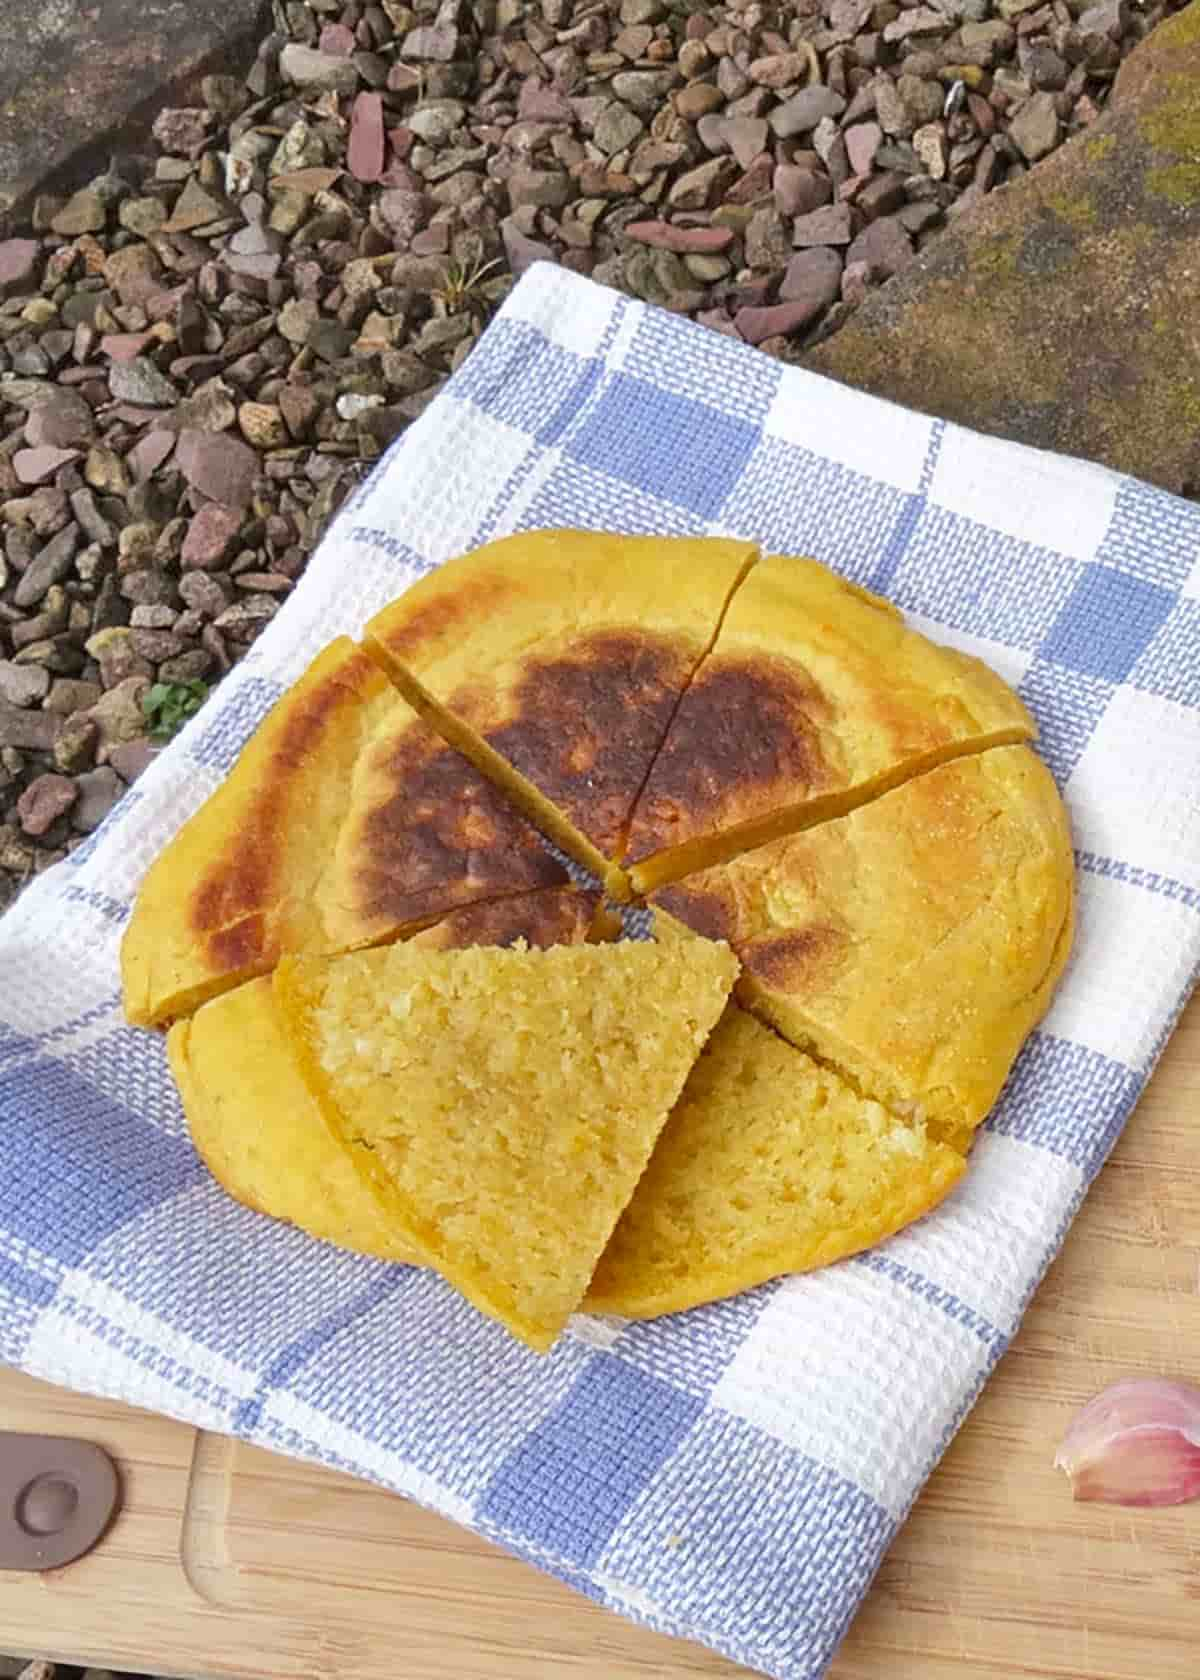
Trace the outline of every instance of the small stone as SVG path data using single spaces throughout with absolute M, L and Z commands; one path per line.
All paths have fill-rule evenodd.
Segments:
M 1057 145 L 1060 125 L 1054 96 L 1047 91 L 1035 94 L 1023 104 L 1010 123 L 1008 135 L 1028 162 L 1033 163 L 1046 156 Z
M 189 429 L 181 432 L 176 448 L 176 462 L 188 483 L 207 498 L 228 508 L 242 509 L 249 506 L 259 470 L 259 458 L 248 445 L 224 433 L 213 434 Z
M 142 738 L 113 744 L 107 751 L 108 762 L 126 784 L 132 784 L 156 758 L 160 749 L 148 738 Z
M 684 262 L 688 273 L 705 284 L 711 284 L 727 277 L 731 270 L 731 264 L 728 258 L 717 255 L 707 255 L 700 253 L 684 255 Z
M 94 719 L 81 711 L 65 718 L 57 734 L 52 755 L 57 769 L 65 775 L 74 775 L 89 768 L 94 762 L 99 736 L 99 729 Z M 102 695 L 98 688 L 90 703 L 94 704 Z
M 826 247 L 816 247 L 798 252 L 789 260 L 778 294 L 780 301 L 807 305 L 812 319 L 839 297 L 842 271 L 842 260 L 835 251 Z
M 745 306 L 734 314 L 734 325 L 740 335 L 746 342 L 757 345 L 769 338 L 784 336 L 806 324 L 810 317 L 805 304 L 781 303 L 768 306 Z
M 178 401 L 180 393 L 175 385 L 146 357 L 136 357 L 126 361 L 112 363 L 109 372 L 109 388 L 114 399 L 143 407 L 170 407 Z
M 12 458 L 12 465 L 18 480 L 22 485 L 33 486 L 44 484 L 55 475 L 60 468 L 78 457 L 79 451 L 72 449 L 59 449 L 47 446 L 38 448 L 18 450 Z
M 734 232 L 731 228 L 710 227 L 684 228 L 662 221 L 647 221 L 625 224 L 625 235 L 642 243 L 682 254 L 695 253 L 718 253 L 727 249 L 734 239 Z
M 793 225 L 793 244 L 797 247 L 848 245 L 853 235 L 851 211 L 847 203 L 839 203 L 825 206 L 797 218 Z
M 792 243 L 786 219 L 771 205 L 757 211 L 752 217 L 745 231 L 745 259 L 748 266 L 759 269 L 774 270 L 786 262 L 791 252 Z
M 74 781 L 60 775 L 49 773 L 37 777 L 18 798 L 16 812 L 22 831 L 32 837 L 39 837 L 45 834 L 57 820 L 69 810 L 79 795 Z
M 347 161 L 350 172 L 357 180 L 368 183 L 378 181 L 384 172 L 385 162 L 385 140 L 382 98 L 377 92 L 362 92 L 354 100 L 347 150 Z
M 19 665 L 11 661 L 0 660 L 0 700 L 14 707 L 29 707 L 38 704 L 46 695 L 50 686 L 50 676 L 44 668 L 32 665 Z
M 947 170 L 947 149 L 944 125 L 939 121 L 921 127 L 914 132 L 912 144 L 928 175 L 935 180 L 944 180 Z
M 70 449 L 91 442 L 95 434 L 95 420 L 91 409 L 84 399 L 69 388 L 61 388 L 29 411 L 25 427 L 25 441 L 31 447 L 49 446 L 60 449 Z
M 154 137 L 163 151 L 183 157 L 195 157 L 204 147 L 213 124 L 213 117 L 209 111 L 199 107 L 183 107 L 163 109 L 154 121 L 152 129 Z
M 238 410 L 238 424 L 243 436 L 253 447 L 265 451 L 288 446 L 292 439 L 280 409 L 274 405 L 255 402 L 244 402 Z
M 67 717 L 78 711 L 89 709 L 101 697 L 102 689 L 98 683 L 77 679 L 58 677 L 53 682 L 44 703 L 45 709 L 61 717 Z
M 764 119 L 745 117 L 727 117 L 722 124 L 723 137 L 726 145 L 741 168 L 748 171 L 766 148 L 768 137 L 768 125 Z
M 354 93 L 359 85 L 359 73 L 352 61 L 345 56 L 328 53 L 290 41 L 280 53 L 279 64 L 280 72 L 285 79 L 300 87 L 342 94 Z
M 69 525 L 50 539 L 20 577 L 13 598 L 17 607 L 25 609 L 38 605 L 52 586 L 63 581 L 69 575 L 78 543 L 78 529 L 73 525 Z
M 95 192 L 89 189 L 81 189 L 70 198 L 62 209 L 52 218 L 51 227 L 54 232 L 69 238 L 104 230 L 107 220 L 107 212 L 103 199 Z
M 542 170 L 520 166 L 512 172 L 506 183 L 511 206 L 514 212 L 523 205 L 559 210 L 570 203 L 573 195 L 572 183 L 566 174 L 558 171 Z
M 316 393 L 311 387 L 286 383 L 277 393 L 276 401 L 290 436 L 299 442 L 310 438 L 322 404 Z
M 617 100 L 613 100 L 601 112 L 594 126 L 592 136 L 595 145 L 607 156 L 612 156 L 633 144 L 644 131 L 644 122 L 637 114 Z
M 728 159 L 717 157 L 687 171 L 674 182 L 668 192 L 668 201 L 674 208 L 682 210 L 698 210 L 706 208 L 728 180 L 732 167 Z
M 290 298 L 280 312 L 276 325 L 281 336 L 295 345 L 305 345 L 309 334 L 319 318 L 319 305 L 313 298 Z
M 888 76 L 879 76 L 874 83 L 876 116 L 885 135 L 905 137 L 911 134 L 915 123 L 898 91 L 895 83 Z
M 14 748 L 20 751 L 32 751 L 49 753 L 52 749 L 60 720 L 45 711 L 13 706 L 0 699 L 0 748 Z
M 904 178 L 887 170 L 874 176 L 859 192 L 856 200 L 857 206 L 865 219 L 872 220 L 879 216 L 889 214 L 902 206 L 906 201 L 906 188 Z
M 404 38 L 402 49 L 402 58 L 435 63 L 449 63 L 454 59 L 458 48 L 458 30 L 453 24 L 440 22 L 411 29 Z
M 843 131 L 851 172 L 856 175 L 864 175 L 870 172 L 883 139 L 882 129 L 877 122 L 865 122 L 855 124 Z
M 121 457 L 108 447 L 97 445 L 90 450 L 85 463 L 84 474 L 87 483 L 93 490 L 120 498 L 127 497 L 131 487 L 127 471 Z
M 697 121 L 705 115 L 720 109 L 725 104 L 726 96 L 718 87 L 706 82 L 699 81 L 689 84 L 675 96 L 675 109 L 679 116 L 690 121 Z
M 165 225 L 167 232 L 186 232 L 227 218 L 230 214 L 230 207 L 228 203 L 205 189 L 193 175 L 186 183 L 182 193 L 174 206 L 170 219 Z
M 209 505 L 199 510 L 192 519 L 183 543 L 180 559 L 183 567 L 209 571 L 220 567 L 241 528 L 242 514 L 238 511 L 217 505 Z
M 104 279 L 125 304 L 144 304 L 148 298 L 162 289 L 162 265 L 155 251 L 147 244 L 135 244 L 111 253 L 104 262 Z
M 105 763 L 113 746 L 137 740 L 145 736 L 146 720 L 142 703 L 149 686 L 149 678 L 145 675 L 131 675 L 110 688 L 93 707 L 90 714 L 99 727 L 98 761 Z
M 672 67 L 662 70 L 631 70 L 618 72 L 613 78 L 611 84 L 613 95 L 644 117 L 653 117 L 678 77 L 677 71 Z
M 88 834 L 94 832 L 115 807 L 125 791 L 125 783 L 113 768 L 107 765 L 79 774 L 74 785 L 78 796 L 71 813 L 72 827 L 81 833 Z
M 836 118 L 845 110 L 846 102 L 838 93 L 822 84 L 816 84 L 803 89 L 775 109 L 767 119 L 773 132 L 781 139 L 812 130 L 824 117 Z
M 465 105 L 461 101 L 450 99 L 425 101 L 406 117 L 407 126 L 422 140 L 431 145 L 446 144 L 466 120 L 467 113 Z
M 338 320 L 322 317 L 317 320 L 310 329 L 306 342 L 307 346 L 319 357 L 326 362 L 335 363 L 347 355 L 355 337 L 353 330 L 343 326 Z
M 780 164 L 775 167 L 772 184 L 776 206 L 784 216 L 796 216 L 806 214 L 830 202 L 833 195 L 832 181 L 827 175 L 815 169 L 792 165 Z
M 165 430 L 154 430 L 149 432 L 136 444 L 127 457 L 128 466 L 137 482 L 142 483 L 151 477 L 165 462 L 172 452 L 176 441 L 173 433 Z
M 768 88 L 779 89 L 801 80 L 807 72 L 807 58 L 800 53 L 786 52 L 766 55 L 749 62 L 746 72 L 751 82 Z
M 509 267 L 517 279 L 537 261 L 555 261 L 555 252 L 551 246 L 529 237 L 522 232 L 515 218 L 511 216 L 501 222 L 500 230 Z
M 893 216 L 886 216 L 870 223 L 852 243 L 846 254 L 847 263 L 866 262 L 873 272 L 887 278 L 899 273 L 911 262 L 914 254 L 911 239 L 900 222 Z
M 41 249 L 39 242 L 33 239 L 12 238 L 0 242 L 0 298 L 35 289 L 37 284 L 38 263 Z

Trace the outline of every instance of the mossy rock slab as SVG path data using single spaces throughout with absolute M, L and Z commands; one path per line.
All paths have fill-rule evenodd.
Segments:
M 996 192 L 929 248 L 906 272 L 872 295 L 842 331 L 813 350 L 805 365 L 857 387 L 979 430 L 1102 462 L 1182 494 L 1200 490 L 1200 0 L 1157 28 L 1122 66 L 1110 104 L 1095 124 L 1018 182 Z

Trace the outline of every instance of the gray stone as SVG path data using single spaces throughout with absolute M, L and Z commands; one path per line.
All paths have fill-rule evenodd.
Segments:
M 797 252 L 790 260 L 779 288 L 778 296 L 781 301 L 806 305 L 810 311 L 808 319 L 814 318 L 838 297 L 841 283 L 842 259 L 834 250 L 826 247 L 818 247 Z
M 843 97 L 824 84 L 816 84 L 803 89 L 772 111 L 767 120 L 778 138 L 787 138 L 811 130 L 825 117 L 837 118 L 845 109 L 846 103 Z
M 50 686 L 50 677 L 46 670 L 38 666 L 17 664 L 11 661 L 0 660 L 0 700 L 11 706 L 24 708 L 36 705 L 45 698 Z
M 52 748 L 60 720 L 46 712 L 13 705 L 0 698 L 0 746 L 32 751 L 49 752 Z
M 825 206 L 797 218 L 793 225 L 793 244 L 798 247 L 848 245 L 852 237 L 853 229 L 850 208 L 845 202 Z
M 1048 155 L 1057 144 L 1060 126 L 1054 95 L 1048 92 L 1038 92 L 1023 104 L 1010 123 L 1009 135 L 1027 161 L 1033 163 Z
M 449 99 L 425 101 L 405 118 L 406 125 L 420 138 L 430 144 L 436 145 L 443 144 L 449 140 L 456 129 L 462 126 L 466 118 L 466 107 L 461 101 Z
M 114 769 L 107 765 L 79 774 L 75 783 L 77 799 L 71 811 L 71 825 L 79 832 L 87 834 L 93 832 L 110 813 L 124 793 L 126 785 Z
M 846 254 L 847 264 L 866 262 L 873 273 L 889 278 L 903 271 L 911 262 L 914 254 L 910 236 L 894 216 L 887 216 L 870 223 L 851 244 Z
M 60 387 L 30 408 L 25 427 L 25 441 L 31 447 L 49 446 L 61 449 L 73 448 L 91 442 L 95 434 L 95 420 L 91 408 L 77 392 L 68 387 Z
M 170 407 L 179 400 L 180 391 L 147 357 L 139 356 L 126 361 L 112 362 L 109 372 L 109 387 L 114 399 L 145 407 Z
M 284 78 L 301 87 L 344 94 L 354 93 L 359 85 L 359 74 L 352 60 L 346 57 L 322 52 L 314 48 L 289 41 L 280 52 L 279 69 Z
M 595 124 L 592 136 L 595 145 L 606 155 L 611 156 L 633 144 L 643 132 L 645 126 L 640 116 L 615 99 L 602 111 Z
M 18 581 L 14 595 L 14 604 L 23 609 L 38 605 L 52 586 L 63 581 L 69 573 L 78 544 L 78 529 L 72 523 L 51 538 L 30 564 Z

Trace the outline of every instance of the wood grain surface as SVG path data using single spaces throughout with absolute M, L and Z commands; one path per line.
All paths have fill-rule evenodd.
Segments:
M 1003 1361 L 900 1534 L 831 1672 L 831 1680 L 1192 1680 L 1200 1674 L 1200 1506 L 1145 1513 L 1075 1505 L 1051 1458 L 1074 1408 L 1116 1376 L 1165 1373 L 1200 1380 L 1200 998 L 1185 1015 L 1147 1092 Z M 354 1673 L 355 1680 L 647 1680 L 741 1672 L 697 1647 L 636 1628 L 440 1518 L 359 1483 L 154 1417 L 0 1373 L 0 1427 L 70 1433 L 98 1441 L 116 1456 L 125 1480 L 125 1509 L 99 1549 L 78 1563 L 49 1576 L 0 1575 L 0 1649 L 167 1674 L 289 1680 Z

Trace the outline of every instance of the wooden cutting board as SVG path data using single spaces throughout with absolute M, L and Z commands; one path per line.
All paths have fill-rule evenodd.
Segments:
M 1073 1408 L 1118 1375 L 1173 1373 L 1200 1383 L 1200 999 L 1195 1000 L 1008 1353 L 891 1551 L 831 1673 L 832 1680 L 1196 1680 L 1200 1642 L 1200 1506 L 1143 1513 L 1074 1505 L 1050 1461 Z M 0 1427 L 76 1434 L 97 1441 L 115 1455 L 125 1479 L 125 1509 L 96 1552 L 50 1576 L 0 1575 L 0 1649 L 164 1674 L 254 1676 L 263 1680 L 354 1674 L 356 1680 L 532 1680 L 555 1674 L 580 1680 L 676 1680 L 741 1672 L 698 1647 L 640 1630 L 445 1521 L 354 1481 L 126 1408 L 87 1400 L 0 1372 Z

